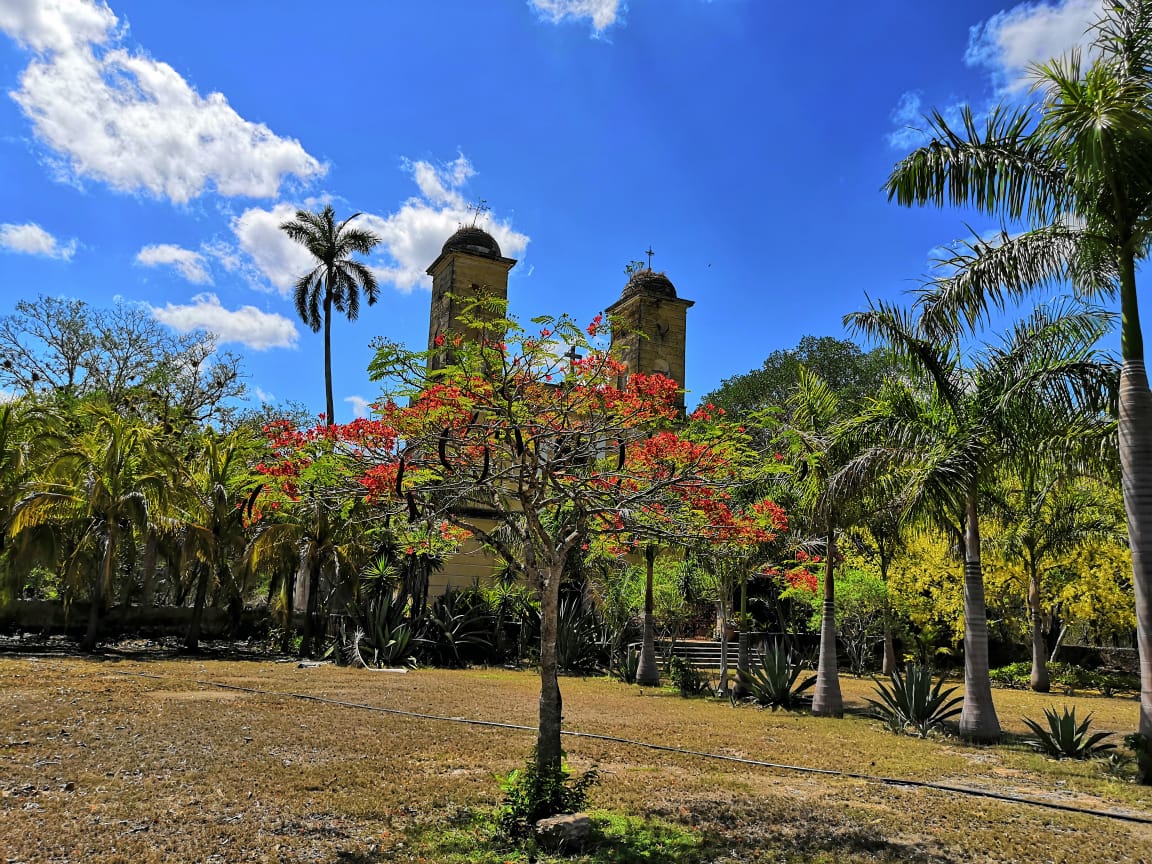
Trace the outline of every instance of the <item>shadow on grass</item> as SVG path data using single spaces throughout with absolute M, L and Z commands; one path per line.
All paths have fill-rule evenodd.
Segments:
M 574 864 L 699 864 L 714 859 L 720 848 L 710 843 L 699 830 L 650 818 L 628 817 L 604 812 L 593 813 L 595 834 L 585 849 L 550 853 L 538 848 L 532 840 L 516 842 L 501 834 L 486 815 L 477 814 L 468 826 L 456 828 L 439 825 L 428 825 L 405 835 L 413 850 L 429 860 L 449 864 L 484 864 L 570 862 Z

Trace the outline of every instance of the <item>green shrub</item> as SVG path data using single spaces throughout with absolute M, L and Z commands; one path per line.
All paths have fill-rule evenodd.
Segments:
M 675 655 L 671 658 L 670 669 L 670 677 L 674 685 L 679 689 L 681 696 L 688 697 L 702 695 L 709 693 L 711 689 L 711 683 L 707 676 L 683 658 Z
M 1139 687 L 1138 677 L 1128 673 L 1104 670 L 1090 670 L 1070 663 L 1049 663 L 1048 667 L 1051 684 L 1062 689 L 1066 695 L 1074 695 L 1077 691 L 1098 690 L 1104 697 L 1110 697 L 1119 692 L 1138 691 Z M 1026 689 L 1030 686 L 1031 672 L 1031 662 L 1017 662 L 990 671 L 991 681 L 998 686 L 1017 689 Z
M 876 680 L 876 693 L 881 699 L 867 699 L 873 707 L 873 713 L 885 722 L 893 732 L 901 733 L 911 727 L 919 737 L 926 737 L 933 728 L 941 726 L 943 722 L 961 712 L 962 697 L 952 695 L 959 688 L 953 687 L 943 690 L 944 677 L 933 683 L 932 672 L 930 668 L 908 663 L 903 676 L 897 671 L 892 674 L 890 686 Z
M 639 662 L 639 651 L 633 647 L 629 647 L 627 650 L 615 672 L 617 678 L 627 684 L 631 684 L 635 683 Z
M 1027 662 L 1016 662 L 990 671 L 990 678 L 993 684 L 1011 689 L 1025 689 L 1030 686 L 1031 664 Z M 1049 665 L 1050 671 L 1052 671 L 1052 664 Z
M 768 707 L 772 709 L 797 710 L 802 707 L 802 693 L 814 685 L 817 680 L 814 674 L 798 684 L 796 683 L 804 667 L 798 662 L 793 662 L 791 653 L 775 641 L 771 648 L 767 649 L 759 660 L 751 659 L 748 672 L 738 672 L 741 681 L 749 693 L 749 700 L 763 707 Z
M 559 602 L 556 646 L 557 664 L 561 670 L 569 672 L 590 672 L 603 667 L 604 650 L 600 640 L 600 622 L 593 605 L 582 597 L 570 596 Z
M 599 771 L 594 767 L 573 780 L 566 762 L 557 770 L 543 774 L 539 771 L 533 756 L 523 768 L 512 771 L 504 780 L 501 787 L 504 794 L 497 815 L 499 827 L 512 837 L 525 837 L 531 833 L 537 821 L 558 814 L 576 812 L 586 807 L 590 788 L 599 783 Z
M 482 593 L 474 590 L 464 591 L 449 589 L 429 606 L 424 617 L 419 638 L 423 655 L 435 665 L 457 668 L 482 659 L 491 651 L 493 622 L 487 602 Z
M 1038 737 L 1027 742 L 1032 746 L 1055 758 L 1090 759 L 1116 747 L 1111 743 L 1100 743 L 1111 734 L 1104 732 L 1088 733 L 1092 717 L 1091 713 L 1079 725 L 1076 720 L 1075 709 L 1065 706 L 1059 716 L 1054 709 L 1045 709 L 1048 728 L 1043 728 L 1038 722 L 1024 717 L 1024 722 Z

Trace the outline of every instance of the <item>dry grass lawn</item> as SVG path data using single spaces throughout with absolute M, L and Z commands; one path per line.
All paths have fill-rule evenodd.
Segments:
M 496 778 L 523 763 L 534 739 L 528 733 L 401 717 L 315 702 L 201 686 L 196 679 L 451 716 L 534 724 L 538 680 L 529 672 L 421 670 L 405 675 L 255 662 L 93 660 L 0 658 L 0 862 L 225 862 L 526 861 L 531 855 L 494 840 L 483 819 L 498 796 Z M 589 861 L 873 861 L 1152 861 L 1152 826 L 916 788 L 759 768 L 572 737 L 565 744 L 575 770 L 599 764 L 604 776 L 592 803 L 617 839 L 590 855 Z M 1152 819 L 1152 790 L 1108 777 L 1097 764 L 1048 761 L 1019 743 L 980 748 L 948 738 L 920 740 L 892 735 L 863 715 L 834 720 L 760 711 L 631 687 L 601 679 L 565 679 L 565 727 L 761 760 L 948 783 Z M 998 711 L 1008 733 L 1024 736 L 1023 716 L 1039 717 L 1045 705 L 1073 703 L 1081 715 L 1093 711 L 1098 728 L 1130 731 L 1136 724 L 1136 701 L 996 691 Z M 863 709 L 870 681 L 843 680 L 849 706 Z

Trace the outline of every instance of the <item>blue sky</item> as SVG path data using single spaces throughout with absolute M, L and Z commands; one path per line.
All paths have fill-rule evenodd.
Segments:
M 332 203 L 341 215 L 358 210 L 385 241 L 371 261 L 382 282 L 381 299 L 354 323 L 334 323 L 337 419 L 348 420 L 376 393 L 364 372 L 376 334 L 421 347 L 427 337 L 428 285 L 424 270 L 479 197 L 492 207 L 486 226 L 518 263 L 509 285 L 512 310 L 521 317 L 568 312 L 585 321 L 619 297 L 626 264 L 652 245 L 654 262 L 689 300 L 688 403 L 808 333 L 842 335 L 841 317 L 873 297 L 896 298 L 926 272 L 934 248 L 989 226 L 967 213 L 903 210 L 887 203 L 880 188 L 896 160 L 917 142 L 922 111 L 1019 97 L 1027 63 L 1061 53 L 1077 42 L 1099 8 L 1098 0 L 1021 4 L 901 0 L 808 7 L 751 0 L 354 0 L 319 6 L 299 0 L 205 0 L 177 3 L 142 0 L 0 0 L 0 315 L 37 293 L 81 298 L 98 307 L 119 298 L 144 305 L 173 328 L 205 327 L 245 358 L 251 401 L 295 399 L 320 412 L 324 403 L 321 339 L 296 319 L 289 285 L 308 263 L 276 227 L 296 209 Z

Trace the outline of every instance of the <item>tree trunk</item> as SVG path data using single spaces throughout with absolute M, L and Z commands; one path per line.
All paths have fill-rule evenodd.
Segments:
M 1126 510 L 1132 561 L 1137 627 L 1137 642 L 1140 676 L 1140 703 L 1138 733 L 1144 736 L 1147 745 L 1138 758 L 1138 782 L 1152 786 L 1152 400 L 1141 350 L 1139 359 L 1125 359 L 1122 368 L 1119 401 L 1119 447 L 1122 470 L 1123 497 Z M 1129 314 L 1126 308 L 1123 315 L 1125 332 L 1129 325 Z M 1125 358 L 1130 355 L 1125 344 Z
M 657 549 L 654 545 L 649 544 L 645 549 L 646 576 L 643 636 L 642 648 L 638 663 L 636 683 L 645 686 L 660 686 L 660 676 L 655 649 L 653 579 L 654 563 Z
M 720 593 L 719 610 L 720 623 L 719 638 L 721 650 L 718 688 L 716 692 L 716 696 L 725 696 L 729 695 L 728 677 L 729 679 L 728 657 L 727 653 L 728 649 L 727 605 L 725 591 L 722 586 Z
M 896 655 L 894 634 L 892 626 L 892 612 L 887 594 L 888 586 L 888 566 L 886 560 L 881 561 L 881 577 L 885 587 L 885 597 L 883 609 L 883 627 L 884 649 L 882 671 L 883 675 L 890 678 L 898 668 L 898 663 Z
M 1036 692 L 1046 693 L 1050 691 L 1050 679 L 1047 667 L 1047 652 L 1045 642 L 1038 566 L 1032 561 L 1028 561 L 1028 568 L 1030 572 L 1028 600 L 1031 615 L 1032 635 L 1032 664 L 1030 686 Z
M 536 766 L 541 776 L 546 777 L 553 775 L 560 770 L 562 759 L 561 735 L 562 699 L 558 684 L 556 647 L 558 627 L 559 590 L 563 564 L 557 562 L 547 568 L 540 583 L 540 605 L 541 627 L 540 660 L 541 688 L 539 703 L 538 730 L 536 753 Z
M 95 583 L 90 605 L 88 626 L 86 634 L 80 645 L 80 651 L 93 652 L 97 643 L 107 587 L 111 585 L 116 553 L 116 548 L 118 537 L 118 529 L 110 518 L 108 535 L 100 572 Z
M 313 551 L 309 557 L 308 582 L 308 592 L 301 646 L 301 655 L 307 657 L 311 657 L 318 653 L 318 644 L 322 637 L 318 627 L 319 622 L 317 613 L 319 604 L 321 565 L 320 556 Z
M 332 297 L 330 290 L 326 287 L 323 307 L 324 311 L 324 353 L 326 400 L 326 423 L 330 426 L 335 425 L 334 410 L 331 349 L 331 319 Z
M 149 608 L 153 606 L 155 602 L 156 573 L 158 560 L 158 542 L 154 530 L 149 527 L 147 535 L 142 562 L 142 592 L 141 603 L 143 607 Z
M 741 592 L 738 641 L 737 677 L 732 696 L 737 699 L 744 699 L 752 695 L 746 683 L 750 669 L 750 636 L 748 632 L 748 614 L 747 610 L 748 594 L 748 581 L 746 573 L 741 573 Z
M 197 575 L 196 591 L 193 610 L 188 631 L 185 642 L 185 650 L 191 652 L 197 652 L 199 648 L 199 641 L 203 614 L 206 603 L 211 570 L 203 561 L 196 563 Z
M 977 497 L 974 488 L 969 494 L 966 506 L 964 581 L 964 609 L 965 635 L 964 639 L 965 689 L 959 729 L 962 738 L 972 741 L 993 741 L 1000 737 L 1001 731 L 993 702 L 989 669 L 987 617 L 982 572 Z
M 836 551 L 834 529 L 829 529 L 826 544 L 826 555 L 818 667 L 812 706 L 813 715 L 839 717 L 843 715 L 843 703 L 838 674 L 837 641 L 835 618 L 835 578 L 834 567 Z

